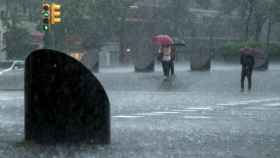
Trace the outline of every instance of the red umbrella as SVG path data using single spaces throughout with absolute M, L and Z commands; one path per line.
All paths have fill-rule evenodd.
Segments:
M 159 45 L 170 45 L 174 43 L 173 39 L 168 35 L 156 35 L 158 36 L 154 36 L 152 39 L 152 42 Z

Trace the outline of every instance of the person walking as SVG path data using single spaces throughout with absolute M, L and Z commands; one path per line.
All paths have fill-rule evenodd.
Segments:
M 241 78 L 241 92 L 244 92 L 244 86 L 245 78 L 247 78 L 248 84 L 248 90 L 251 91 L 252 87 L 252 75 L 255 63 L 254 57 L 252 53 L 253 51 L 253 49 L 251 48 L 244 48 L 240 50 L 241 55 L 240 58 L 240 64 L 242 65 Z
M 159 50 L 159 60 L 161 61 L 163 70 L 163 73 L 165 77 L 165 81 L 166 80 L 169 78 L 170 74 L 170 72 L 172 64 L 172 54 L 171 45 L 163 45 Z M 174 73 L 174 68 L 173 70 L 173 75 Z M 172 72 L 171 73 L 172 75 Z

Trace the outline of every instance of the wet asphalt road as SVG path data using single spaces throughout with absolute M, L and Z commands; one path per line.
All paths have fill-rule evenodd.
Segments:
M 188 71 L 188 66 L 177 65 L 176 77 L 172 84 L 163 82 L 159 66 L 155 73 L 134 73 L 132 68 L 105 68 L 97 75 L 107 91 L 111 102 L 112 128 L 112 145 L 102 146 L 76 145 L 63 145 L 43 146 L 30 143 L 23 143 L 24 122 L 23 91 L 0 91 L 0 158 L 12 157 L 41 158 L 73 157 L 90 158 L 108 157 L 117 158 L 163 158 L 167 157 L 209 158 L 278 158 L 280 154 L 280 86 L 279 82 L 280 74 L 280 65 L 273 64 L 269 71 L 254 73 L 253 88 L 252 92 L 241 93 L 239 88 L 240 72 L 239 65 L 225 65 L 215 64 L 210 72 L 194 72 Z

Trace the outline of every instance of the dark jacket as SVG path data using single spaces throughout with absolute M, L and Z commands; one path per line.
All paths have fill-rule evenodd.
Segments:
M 253 56 L 252 55 L 248 55 L 242 54 L 240 57 L 240 63 L 242 66 L 243 67 L 253 68 L 255 64 L 255 61 Z

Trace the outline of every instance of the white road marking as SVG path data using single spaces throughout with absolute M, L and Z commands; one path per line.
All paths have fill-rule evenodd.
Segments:
M 212 117 L 206 116 L 184 116 L 185 119 L 209 119 Z
M 185 109 L 187 110 L 214 110 L 210 107 L 189 107 L 187 108 Z
M 178 114 L 180 112 L 171 111 L 169 112 L 153 112 L 151 113 L 160 114 Z
M 145 116 L 136 116 L 130 115 L 132 116 L 124 115 L 120 115 L 116 116 L 111 116 L 114 118 L 141 118 Z
M 247 105 L 253 103 L 260 103 L 267 102 L 280 101 L 280 98 L 270 98 L 266 99 L 262 99 L 246 100 L 236 102 L 232 102 L 224 103 L 216 104 L 219 106 L 232 106 L 243 105 Z
M 250 103 L 235 102 L 228 102 L 230 103 L 226 103 L 216 104 L 219 106 L 231 106 L 242 105 L 246 105 Z
M 138 113 L 134 115 L 147 116 L 158 116 L 163 114 L 159 113 L 156 113 L 153 112 L 149 113 Z
M 262 107 L 264 106 L 260 107 L 248 107 L 245 109 L 250 110 L 264 110 L 262 111 L 268 110 L 272 110 L 274 109 L 267 107 Z
M 188 108 L 180 110 L 163 111 L 148 112 L 144 113 L 137 113 L 129 115 L 123 115 L 111 116 L 114 118 L 138 118 L 150 116 L 161 116 L 171 114 L 178 114 L 186 112 L 195 112 L 203 110 L 212 110 L 212 108 L 210 107 L 188 107 Z M 201 116 L 186 116 L 183 118 L 194 119 L 207 119 L 211 117 Z
M 265 105 L 263 106 L 274 107 L 280 107 L 280 103 L 278 102 L 276 103 L 263 104 Z
M 191 109 L 184 109 L 182 110 L 173 110 L 171 111 L 178 112 L 196 112 L 200 110 L 195 109 L 197 110 Z
M 25 98 L 23 96 L 19 97 L 18 96 L 12 97 L 8 96 L 10 97 L 6 97 L 0 96 L 0 101 L 4 101 L 17 100 L 22 100 Z
M 147 116 L 158 116 L 166 114 L 178 114 L 179 112 L 172 111 L 168 111 L 164 112 L 159 111 L 157 112 L 142 113 L 138 113 L 134 115 Z

